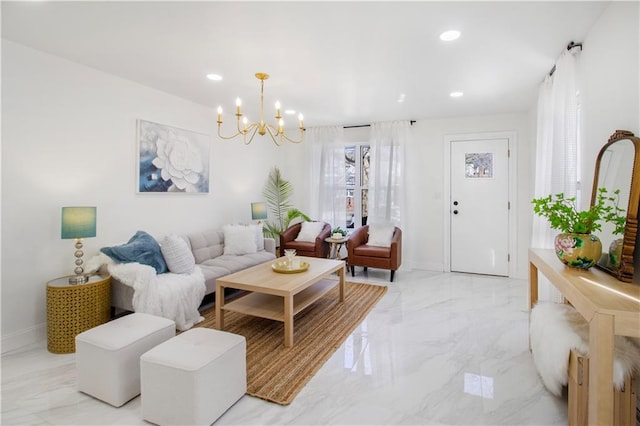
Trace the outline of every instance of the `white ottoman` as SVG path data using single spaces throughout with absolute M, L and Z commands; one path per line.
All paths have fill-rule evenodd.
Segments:
M 206 328 L 194 328 L 168 340 L 143 354 L 140 359 L 142 416 L 144 420 L 161 425 L 210 425 L 246 393 L 246 343 L 244 337 L 230 333 Z
M 79 390 L 114 406 L 118 407 L 140 394 L 140 356 L 153 347 L 175 336 L 175 322 L 169 319 L 142 313 L 132 313 L 81 333 L 76 336 L 76 365 L 78 388 Z

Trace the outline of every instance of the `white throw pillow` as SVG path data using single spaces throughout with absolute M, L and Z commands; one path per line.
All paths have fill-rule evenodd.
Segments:
M 167 235 L 160 245 L 161 251 L 170 272 L 181 274 L 190 274 L 193 272 L 195 265 L 195 259 L 185 240 L 175 235 Z
M 315 242 L 316 238 L 321 232 L 325 224 L 322 222 L 302 222 L 301 229 L 298 235 L 295 239 L 295 241 L 300 242 Z
M 263 225 L 264 224 L 261 223 L 257 224 L 252 224 L 248 226 L 253 229 L 256 235 L 256 243 L 257 251 L 264 251 L 264 240 Z
M 368 231 L 369 235 L 367 245 L 383 247 L 390 247 L 392 240 L 395 227 L 393 224 L 371 224 Z
M 243 255 L 257 252 L 256 235 L 255 229 L 242 225 L 226 225 L 223 227 L 224 237 L 224 255 Z

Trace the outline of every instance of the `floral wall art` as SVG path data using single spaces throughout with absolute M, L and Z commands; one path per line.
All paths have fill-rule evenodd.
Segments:
M 207 135 L 143 120 L 138 120 L 138 145 L 139 149 L 138 176 L 138 193 L 209 193 L 209 139 Z

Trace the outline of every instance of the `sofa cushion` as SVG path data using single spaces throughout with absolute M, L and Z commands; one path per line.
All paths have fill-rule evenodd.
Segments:
M 213 266 L 227 269 L 232 273 L 233 273 L 264 262 L 275 259 L 275 257 L 272 253 L 265 251 L 239 256 L 235 255 L 223 255 L 207 261 L 202 265 L 209 266 Z
M 161 249 L 157 241 L 150 235 L 143 231 L 137 231 L 129 240 L 127 243 L 118 246 L 106 247 L 101 248 L 100 251 L 120 263 L 127 263 L 136 262 L 150 266 L 155 269 L 157 274 L 166 273 L 168 269 L 162 254 Z
M 261 223 L 257 224 L 252 224 L 248 226 L 253 229 L 255 231 L 257 251 L 262 251 L 265 249 L 264 244 L 264 238 L 263 225 L 264 224 Z
M 326 224 L 323 222 L 302 222 L 299 234 L 294 240 L 300 242 L 315 242 L 316 237 L 320 234 Z
M 187 236 L 194 256 L 197 264 L 201 264 L 207 260 L 214 258 L 223 254 L 224 242 L 224 235 L 222 231 L 216 230 L 209 230 L 204 232 L 192 233 Z
M 243 255 L 257 252 L 256 235 L 256 230 L 247 226 L 241 225 L 226 225 L 223 227 L 224 237 L 224 255 Z
M 186 241 L 180 237 L 173 235 L 168 235 L 163 240 L 160 245 L 163 256 L 170 272 L 181 274 L 191 274 L 195 266 L 195 259 Z

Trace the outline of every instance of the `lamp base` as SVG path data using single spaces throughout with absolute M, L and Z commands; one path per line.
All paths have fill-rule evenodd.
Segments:
M 69 284 L 75 285 L 79 284 L 83 284 L 87 282 L 88 281 L 88 277 L 85 275 L 74 275 L 69 278 Z

